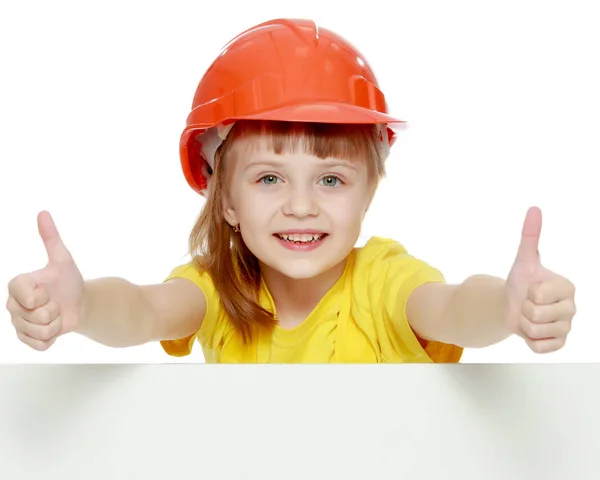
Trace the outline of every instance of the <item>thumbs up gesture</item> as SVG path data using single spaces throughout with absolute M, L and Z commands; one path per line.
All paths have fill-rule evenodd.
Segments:
M 82 276 L 70 253 L 63 243 L 52 218 L 48 212 L 41 212 L 38 216 L 38 230 L 47 252 L 48 262 L 45 268 L 32 272 L 19 275 L 9 282 L 9 293 L 7 308 L 11 315 L 11 320 L 18 338 L 24 343 L 36 350 L 43 351 L 51 347 L 59 336 L 74 330 L 78 324 L 81 315 L 84 283 Z
M 549 270 L 542 266 L 538 248 L 542 222 L 542 214 L 538 208 L 533 207 L 528 210 L 523 227 L 521 240 L 515 260 L 506 282 L 506 290 L 508 306 L 507 321 L 510 330 L 523 338 L 529 347 L 536 353 L 549 353 L 562 348 L 571 329 L 572 320 L 576 312 L 574 297 L 575 287 L 569 280 Z

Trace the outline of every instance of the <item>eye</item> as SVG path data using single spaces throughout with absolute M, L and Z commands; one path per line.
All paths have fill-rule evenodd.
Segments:
M 279 179 L 279 178 L 273 175 L 268 175 L 261 177 L 259 181 L 263 183 L 263 184 L 270 185 L 276 184 Z
M 335 187 L 339 186 L 342 182 L 339 177 L 332 175 L 330 175 L 325 177 L 320 181 L 322 181 L 324 186 L 331 187 Z

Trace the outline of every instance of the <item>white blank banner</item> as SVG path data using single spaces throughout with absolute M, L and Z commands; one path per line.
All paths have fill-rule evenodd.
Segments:
M 167 365 L 20 365 L 0 367 L 0 479 L 105 480 L 202 478 L 211 479 L 432 479 L 598 479 L 600 380 L 600 365 L 483 365 L 275 366 Z

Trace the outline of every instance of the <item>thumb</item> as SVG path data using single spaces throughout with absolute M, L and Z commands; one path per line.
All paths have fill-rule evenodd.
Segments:
M 63 243 L 52 217 L 48 211 L 42 211 L 38 216 L 38 230 L 47 252 L 49 263 L 55 263 L 68 261 L 72 260 L 71 254 Z
M 527 212 L 523 225 L 521 239 L 517 254 L 517 260 L 524 261 L 539 261 L 539 242 L 542 224 L 542 215 L 541 210 L 537 207 L 531 207 Z

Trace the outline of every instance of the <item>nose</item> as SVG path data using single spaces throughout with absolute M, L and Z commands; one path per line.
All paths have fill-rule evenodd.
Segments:
M 301 186 L 296 186 L 289 189 L 289 193 L 283 205 L 283 213 L 287 216 L 295 216 L 300 218 L 319 215 L 319 207 L 317 198 L 315 192 L 308 188 Z

